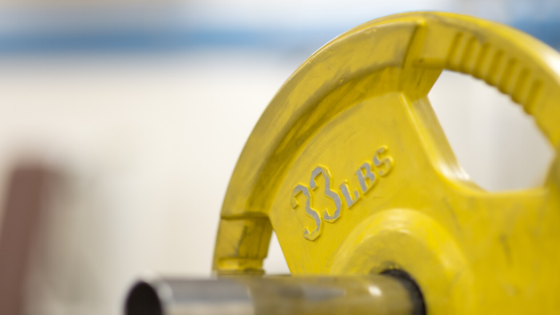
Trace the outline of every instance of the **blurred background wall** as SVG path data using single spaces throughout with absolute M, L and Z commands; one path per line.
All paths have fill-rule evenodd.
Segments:
M 0 204 L 6 204 L 10 173 L 23 162 L 43 165 L 57 175 L 56 187 L 46 202 L 48 209 L 39 220 L 24 288 L 25 303 L 24 314 L 120 314 L 126 289 L 141 275 L 151 272 L 168 275 L 208 276 L 221 203 L 235 163 L 257 119 L 280 86 L 307 57 L 331 39 L 356 25 L 387 14 L 416 10 L 440 10 L 470 14 L 506 23 L 530 33 L 556 48 L 560 48 L 560 5 L 555 1 L 447 1 L 443 0 L 345 1 L 244 0 L 170 1 L 126 0 L 121 1 L 0 0 Z M 537 186 L 542 182 L 553 152 L 528 116 L 508 98 L 478 80 L 445 71 L 429 96 L 461 164 L 479 185 L 493 191 Z M 265 266 L 269 273 L 289 273 L 275 239 Z

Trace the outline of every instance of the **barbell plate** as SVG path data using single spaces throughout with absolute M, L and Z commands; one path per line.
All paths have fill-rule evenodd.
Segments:
M 560 212 L 557 163 L 555 159 L 549 180 L 541 187 L 512 192 L 489 193 L 473 183 L 457 162 L 427 98 L 427 94 L 443 69 L 463 72 L 484 80 L 510 96 L 529 113 L 554 147 L 560 139 L 560 57 L 555 51 L 537 40 L 510 27 L 476 18 L 447 13 L 422 12 L 395 15 L 358 26 L 330 42 L 304 62 L 280 89 L 257 124 L 242 153 L 231 180 L 223 205 L 214 258 L 214 270 L 221 274 L 262 273 L 262 261 L 266 255 L 273 227 L 292 275 L 364 275 L 392 270 L 405 270 L 419 283 L 431 314 L 468 314 L 484 312 L 497 314 L 552 313 L 560 309 L 560 273 L 556 270 L 560 262 Z

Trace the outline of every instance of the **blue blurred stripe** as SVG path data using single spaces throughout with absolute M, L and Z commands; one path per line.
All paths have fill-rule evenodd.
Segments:
M 337 24 L 329 23 L 329 29 L 292 29 L 272 28 L 262 29 L 219 26 L 211 29 L 185 23 L 179 14 L 158 13 L 155 22 L 148 26 L 142 22 L 142 15 L 126 19 L 114 13 L 103 20 L 94 15 L 80 25 L 80 15 L 68 13 L 46 14 L 9 15 L 4 12 L 0 17 L 0 55 L 39 54 L 46 53 L 123 51 L 128 52 L 177 51 L 202 48 L 243 48 L 272 50 L 280 52 L 293 52 L 309 54 L 354 25 Z M 512 25 L 538 38 L 556 49 L 560 48 L 560 18 L 556 20 L 533 21 L 529 20 L 513 22 Z
M 28 54 L 62 52 L 117 51 L 157 51 L 184 50 L 202 48 L 236 48 L 269 49 L 285 51 L 315 50 L 346 30 L 304 31 L 287 31 L 229 30 L 193 30 L 161 32 L 147 32 L 143 30 L 130 31 L 67 33 L 31 34 L 0 34 L 0 54 Z

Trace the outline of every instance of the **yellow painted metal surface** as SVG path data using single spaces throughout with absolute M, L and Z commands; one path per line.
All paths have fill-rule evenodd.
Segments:
M 555 148 L 560 139 L 560 55 L 536 39 L 509 27 L 472 17 L 445 13 L 422 12 L 395 15 L 375 20 L 357 27 L 331 41 L 305 61 L 280 89 L 258 122 L 245 147 L 234 172 L 224 201 L 215 251 L 213 269 L 222 274 L 260 274 L 273 228 L 277 235 L 292 275 L 354 275 L 376 273 L 395 268 L 408 272 L 418 283 L 424 295 L 429 314 L 556 314 L 560 309 L 560 210 L 558 187 L 560 172 L 555 159 L 546 183 L 541 187 L 518 191 L 493 193 L 485 191 L 469 180 L 457 162 L 427 98 L 427 94 L 443 69 L 463 72 L 484 80 L 510 96 L 530 114 Z

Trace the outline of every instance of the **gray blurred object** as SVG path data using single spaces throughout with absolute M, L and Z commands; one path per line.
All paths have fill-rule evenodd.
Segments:
M 409 277 L 403 274 L 397 276 L 383 275 L 344 277 L 278 277 L 241 276 L 202 280 L 186 279 L 162 279 L 138 282 L 132 289 L 126 303 L 126 315 L 287 315 L 291 314 L 306 315 L 366 314 L 373 315 L 425 315 L 425 310 L 420 290 Z

